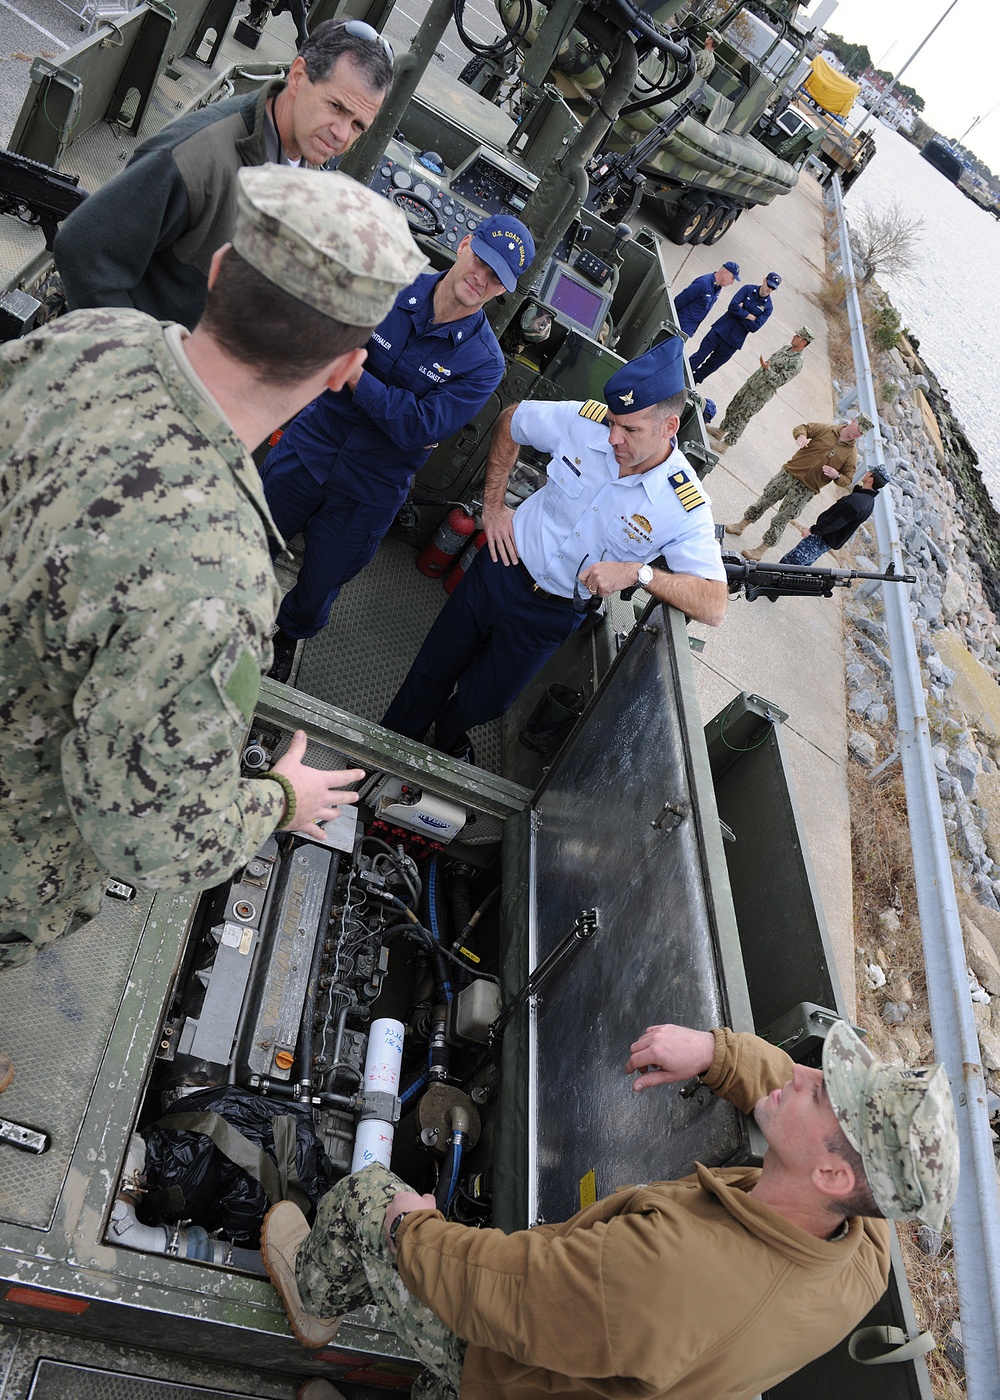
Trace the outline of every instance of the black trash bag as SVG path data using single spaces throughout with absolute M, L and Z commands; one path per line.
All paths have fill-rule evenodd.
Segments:
M 211 1233 L 220 1232 L 235 1244 L 257 1248 L 264 1215 L 277 1199 L 291 1199 L 310 1216 L 331 1184 L 332 1166 L 317 1137 L 309 1108 L 263 1097 L 233 1086 L 202 1091 L 179 1100 L 165 1117 L 141 1131 L 146 1143 L 145 1175 L 148 1189 L 139 1212 L 146 1224 L 173 1224 L 180 1220 L 191 1221 Z M 199 1128 L 172 1122 L 191 1115 L 205 1116 Z M 290 1150 L 294 1128 L 294 1163 Z

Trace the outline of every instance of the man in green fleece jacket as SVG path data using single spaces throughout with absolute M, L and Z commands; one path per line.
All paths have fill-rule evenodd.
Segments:
M 125 169 L 85 200 L 61 226 L 54 244 L 54 259 L 65 286 L 68 308 L 131 307 L 193 329 L 204 311 L 211 259 L 216 250 L 231 240 L 236 214 L 236 179 L 239 169 L 268 163 L 321 168 L 343 155 L 377 115 L 393 72 L 385 43 L 371 26 L 353 20 L 318 25 L 291 65 L 286 80 L 273 80 L 256 91 L 209 105 L 179 117 L 139 145 Z
M 342 1179 L 321 1202 L 312 1231 L 294 1206 L 283 1202 L 269 1212 L 262 1235 L 263 1258 L 300 1342 L 313 1349 L 328 1344 L 343 1313 L 367 1301 L 392 1317 L 392 1327 L 428 1368 L 414 1387 L 421 1396 L 539 1400 L 556 1394 L 680 1400 L 737 1400 L 758 1395 L 834 1346 L 864 1317 L 885 1290 L 890 1270 L 888 1218 L 918 1218 L 939 1229 L 958 1187 L 957 1127 L 944 1067 L 905 1070 L 877 1061 L 845 1021 L 833 1025 L 824 1044 L 822 1071 L 797 1065 L 783 1052 L 752 1035 L 654 1025 L 632 1045 L 628 1064 L 634 1092 L 694 1078 L 755 1118 L 769 1146 L 761 1168 L 697 1168 L 689 1178 L 621 1189 L 563 1222 L 508 1234 L 445 1221 L 429 1196 L 419 1196 L 379 1165 Z

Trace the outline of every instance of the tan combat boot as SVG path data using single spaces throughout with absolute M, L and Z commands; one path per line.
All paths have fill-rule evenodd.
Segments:
M 312 1351 L 328 1344 L 338 1330 L 339 1318 L 318 1318 L 308 1312 L 298 1291 L 295 1273 L 298 1252 L 311 1232 L 305 1215 L 291 1202 L 283 1201 L 272 1207 L 264 1219 L 261 1236 L 261 1252 L 266 1270 L 285 1307 L 291 1329 L 301 1344 Z
M 343 1393 L 325 1378 L 315 1377 L 302 1383 L 297 1393 L 297 1400 L 345 1400 Z
M 742 557 L 754 561 L 758 562 L 762 560 L 769 547 L 763 544 L 755 549 L 746 549 L 742 551 Z
M 709 424 L 705 426 L 709 436 L 716 440 L 722 440 L 724 436 L 721 428 Z
M 0 1052 L 0 1093 L 4 1092 L 9 1086 L 12 1081 L 14 1074 L 14 1068 L 9 1058 Z
M 745 518 L 743 518 L 732 524 L 726 524 L 724 527 L 726 533 L 736 536 L 740 536 L 750 522 Z

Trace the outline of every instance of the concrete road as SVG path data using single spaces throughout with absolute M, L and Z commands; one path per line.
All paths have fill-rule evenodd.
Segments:
M 855 1007 L 850 821 L 846 779 L 847 733 L 842 614 L 842 592 L 829 599 L 733 600 L 721 629 L 692 626 L 692 632 L 705 638 L 707 647 L 695 660 L 702 711 L 708 719 L 743 689 L 771 700 L 790 715 L 784 730 L 800 812 L 848 1008 Z M 716 521 L 733 522 L 795 449 L 790 430 L 803 421 L 833 421 L 834 410 L 825 318 L 812 299 L 822 284 L 824 262 L 822 194 L 817 183 L 806 174 L 795 189 L 766 208 L 750 211 L 713 247 L 680 247 L 667 243 L 665 253 L 675 292 L 700 275 L 733 258 L 741 265 L 741 283 L 761 282 L 772 269 L 783 277 L 770 320 L 729 363 L 703 383 L 702 390 L 717 403 L 719 423 L 727 403 L 748 375 L 804 322 L 816 333 L 801 372 L 757 415 L 707 479 Z M 727 535 L 727 549 L 759 544 L 767 516 L 737 540 Z M 807 525 L 836 498 L 837 491 L 827 488 L 801 517 Z M 773 563 L 800 539 L 791 528 L 767 557 Z M 723 293 L 714 312 L 692 338 L 694 347 L 731 294 Z

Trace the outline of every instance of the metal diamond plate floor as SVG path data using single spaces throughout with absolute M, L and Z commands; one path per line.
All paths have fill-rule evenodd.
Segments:
M 50 1224 L 87 1108 L 91 1092 L 153 896 L 140 891 L 128 904 L 106 899 L 96 920 L 39 953 L 30 964 L 5 972 L 0 979 L 0 1025 L 3 1029 L 3 1049 L 15 1065 L 15 1078 L 0 1104 L 4 1117 L 47 1131 L 53 1140 L 50 1150 L 40 1157 L 6 1147 L 0 1153 L 0 1219 L 43 1229 Z
M 428 579 L 414 567 L 415 549 L 398 540 L 387 538 L 381 545 L 374 560 L 345 588 L 331 610 L 329 625 L 302 648 L 291 682 L 301 691 L 353 713 L 376 721 L 381 717 L 406 674 L 419 646 L 448 596 L 440 579 Z M 478 766 L 502 774 L 501 721 L 494 721 L 471 732 Z M 294 575 L 279 567 L 279 582 L 289 587 Z
M 30 1400 L 257 1400 L 257 1392 L 222 1390 L 153 1379 L 106 1370 L 80 1366 L 45 1359 L 39 1362 L 29 1394 Z

